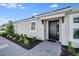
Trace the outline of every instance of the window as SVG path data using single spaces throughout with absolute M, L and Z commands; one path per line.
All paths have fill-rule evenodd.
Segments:
M 74 39 L 79 39 L 79 29 L 74 29 Z
M 79 17 L 75 17 L 73 20 L 74 23 L 79 23 Z
M 32 22 L 31 25 L 31 30 L 35 30 L 35 22 Z

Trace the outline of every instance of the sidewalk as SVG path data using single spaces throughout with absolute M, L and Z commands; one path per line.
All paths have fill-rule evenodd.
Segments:
M 48 42 L 50 41 L 43 42 L 39 44 L 30 50 L 27 50 L 12 42 L 0 36 L 0 55 L 3 56 L 59 56 L 61 51 L 61 45 L 58 43 Z

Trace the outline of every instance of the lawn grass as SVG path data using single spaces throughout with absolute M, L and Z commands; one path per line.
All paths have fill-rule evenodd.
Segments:
M 6 31 L 4 30 L 0 30 L 0 33 L 4 33 Z

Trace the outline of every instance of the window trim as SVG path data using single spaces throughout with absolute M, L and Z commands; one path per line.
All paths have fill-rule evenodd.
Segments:
M 76 36 L 74 35 L 78 35 L 79 32 L 77 34 L 76 31 L 79 31 L 79 29 L 79 28 L 75 28 L 74 30 L 73 28 L 73 37 L 74 39 L 78 39 L 79 41 L 79 38 Z
M 36 22 L 37 21 L 31 21 L 30 26 L 31 24 L 30 28 L 31 32 L 36 32 Z M 35 23 L 35 27 L 34 25 L 35 29 L 33 31 L 32 28 L 33 27 L 32 24 L 34 22 Z
M 74 17 L 73 18 L 73 23 L 79 23 L 79 20 L 78 19 L 79 17 Z

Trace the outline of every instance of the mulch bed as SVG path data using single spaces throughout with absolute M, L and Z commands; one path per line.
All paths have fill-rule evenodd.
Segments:
M 67 46 L 63 46 L 62 44 L 61 48 L 61 52 L 62 50 L 61 55 L 62 56 L 74 56 L 72 53 L 67 50 Z M 79 49 L 77 48 L 75 48 L 78 53 L 79 51 Z
M 62 56 L 74 56 L 67 50 L 67 46 L 61 46 L 61 52 L 62 50 L 61 55 Z
M 26 49 L 29 50 L 31 49 L 40 43 L 44 41 L 40 40 L 36 40 L 32 42 L 27 45 L 26 45 L 19 41 L 15 41 L 17 40 L 13 41 L 12 39 L 2 36 L 5 38 L 13 42 Z M 28 39 L 33 40 L 31 38 Z

